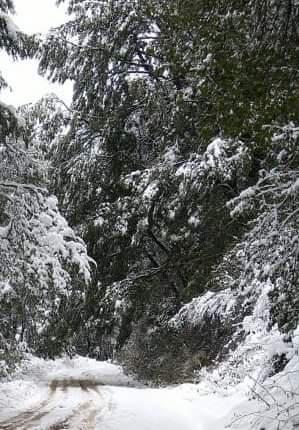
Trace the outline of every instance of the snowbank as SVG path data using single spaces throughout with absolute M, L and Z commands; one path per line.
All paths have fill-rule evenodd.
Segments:
M 102 362 L 84 357 L 78 356 L 72 359 L 65 357 L 54 361 L 52 360 L 44 360 L 31 356 L 27 363 L 23 365 L 22 369 L 13 376 L 16 378 L 20 378 L 24 380 L 31 380 L 38 384 L 48 385 L 53 381 L 61 381 L 66 380 L 70 381 L 75 380 L 83 380 L 92 382 L 96 385 L 129 386 L 135 386 L 139 384 L 128 376 L 124 374 L 121 367 L 107 362 Z

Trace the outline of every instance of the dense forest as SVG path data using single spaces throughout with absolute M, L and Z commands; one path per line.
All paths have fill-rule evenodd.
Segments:
M 143 379 L 158 382 L 190 381 L 199 369 L 215 367 L 225 360 L 238 364 L 238 347 L 254 332 L 278 333 L 290 349 L 299 320 L 299 210 L 298 203 L 299 181 L 299 5 L 297 0 L 130 0 L 68 0 L 68 21 L 43 37 L 26 35 L 15 28 L 10 16 L 13 11 L 12 0 L 0 0 L 0 48 L 15 58 L 38 58 L 40 74 L 55 82 L 73 81 L 74 91 L 71 106 L 67 106 L 53 94 L 16 110 L 0 101 L 0 376 L 10 372 L 26 352 L 49 358 L 76 353 L 99 359 L 115 359 Z M 272 372 L 279 372 L 287 362 L 286 356 L 275 352 L 269 359 Z M 0 87 L 7 85 L 0 73 Z

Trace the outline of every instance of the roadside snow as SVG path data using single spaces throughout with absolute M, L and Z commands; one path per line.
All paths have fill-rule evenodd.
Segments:
M 121 367 L 107 362 L 101 362 L 82 357 L 78 357 L 72 360 L 68 359 L 54 361 L 53 368 L 49 372 L 46 378 L 47 381 L 58 380 L 77 380 L 79 379 L 92 382 L 97 385 L 124 386 L 128 387 L 137 385 L 137 382 L 124 374 Z
M 125 375 L 121 367 L 107 362 L 102 362 L 87 358 L 78 356 L 72 359 L 65 357 L 54 361 L 52 360 L 44 360 L 30 356 L 27 362 L 24 363 L 22 368 L 13 376 L 18 379 L 27 380 L 46 385 L 54 379 L 56 380 L 71 379 L 82 379 L 95 381 L 99 385 L 118 385 L 131 386 L 136 384 L 133 379 Z
M 24 412 L 28 409 L 33 407 L 41 402 L 46 399 L 48 394 L 48 390 L 46 385 L 42 386 L 42 385 L 37 386 L 35 382 L 18 379 L 16 380 L 0 384 L 0 422 L 8 419 L 16 415 Z M 0 426 L 1 429 L 1 423 Z

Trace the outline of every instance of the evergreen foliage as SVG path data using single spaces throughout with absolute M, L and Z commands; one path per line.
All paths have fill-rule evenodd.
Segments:
M 117 350 L 129 367 L 146 377 L 168 379 L 168 368 L 188 362 L 184 371 L 186 375 L 195 368 L 221 358 L 241 335 L 235 328 L 253 309 L 264 282 L 273 282 L 271 322 L 287 332 L 297 324 L 295 314 L 287 311 L 291 302 L 296 307 L 298 284 L 298 48 L 298 3 L 294 0 L 237 1 L 137 0 L 68 1 L 69 22 L 51 31 L 39 50 L 40 70 L 54 81 L 63 82 L 70 77 L 75 83 L 69 131 L 57 142 L 52 159 L 55 173 L 53 185 L 70 222 L 84 237 L 90 254 L 99 265 L 86 297 L 84 336 L 86 354 L 105 357 Z M 171 325 L 172 318 L 183 318 L 194 296 L 206 310 L 194 325 Z M 224 320 L 211 312 L 213 302 L 226 295 L 241 308 L 241 312 L 224 308 Z M 213 332 L 213 345 L 206 340 Z M 148 363 L 144 374 L 144 362 Z
M 85 244 L 79 239 L 59 212 L 56 197 L 50 195 L 46 185 L 49 181 L 42 151 L 43 145 L 50 144 L 50 140 L 46 143 L 43 134 L 33 133 L 26 122 L 13 107 L 0 102 L 0 295 L 0 372 L 1 376 L 14 368 L 24 352 L 33 352 L 50 358 L 69 349 L 75 328 L 80 322 L 80 310 L 83 304 L 85 287 L 90 281 L 90 260 L 87 256 Z M 4 48 L 8 54 L 21 58 L 28 56 L 34 43 L 15 27 L 8 13 L 14 11 L 11 1 L 0 1 L 0 48 Z M 35 117 L 43 121 L 43 130 L 47 124 L 41 113 L 47 113 L 45 108 L 39 110 Z M 1 86 L 5 87 L 5 81 L 1 78 Z M 50 128 L 46 135 L 50 138 Z
M 0 301 L 4 316 L 1 331 L 0 348 L 15 351 L 14 343 L 26 341 L 28 346 L 41 355 L 53 356 L 69 348 L 102 359 L 116 356 L 142 377 L 158 381 L 173 381 L 175 368 L 181 379 L 191 378 L 194 370 L 217 363 L 230 353 L 247 334 L 246 321 L 254 315 L 261 299 L 266 295 L 270 304 L 268 328 L 276 327 L 290 339 L 299 322 L 296 311 L 298 302 L 298 139 L 299 135 L 298 50 L 299 7 L 297 1 L 263 0 L 197 0 L 133 0 L 68 0 L 69 21 L 50 32 L 44 40 L 31 40 L 15 29 L 6 14 L 12 10 L 12 3 L 0 1 L 0 47 L 12 55 L 22 57 L 35 52 L 39 59 L 41 72 L 53 81 L 62 83 L 69 79 L 75 84 L 71 107 L 64 106 L 53 95 L 19 110 L 24 118 L 21 123 L 12 108 L 0 103 L 1 192 L 0 255 L 5 263 L 0 272 Z M 98 263 L 90 279 L 89 262 L 84 245 L 59 213 L 55 198 L 49 196 L 46 186 L 56 194 L 63 212 L 71 226 L 86 242 L 89 255 Z

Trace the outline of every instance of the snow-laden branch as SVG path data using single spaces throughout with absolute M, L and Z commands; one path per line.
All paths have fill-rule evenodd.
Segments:
M 0 181 L 0 187 L 5 188 L 14 188 L 18 189 L 22 188 L 33 192 L 39 192 L 43 194 L 47 194 L 48 192 L 45 188 L 39 187 L 31 184 L 27 184 L 10 181 Z

